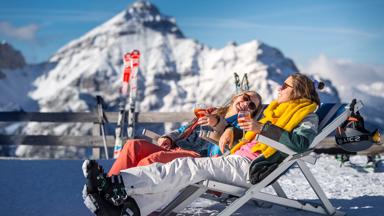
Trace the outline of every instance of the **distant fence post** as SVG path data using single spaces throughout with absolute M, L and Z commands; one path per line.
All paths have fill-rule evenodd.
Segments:
M 91 134 L 75 135 L 48 135 L 36 134 L 32 135 L 26 134 L 0 134 L 0 146 L 19 145 L 46 146 L 72 146 L 82 148 L 92 148 L 90 158 L 95 159 L 100 159 L 103 155 L 101 148 L 104 148 L 101 130 L 101 122 L 96 112 L 12 112 L 0 112 L 0 122 L 37 122 L 41 123 L 45 122 L 58 124 L 63 123 L 85 123 L 92 124 Z M 145 123 L 184 122 L 194 118 L 194 114 L 190 112 L 143 112 L 134 114 L 138 124 Z M 105 112 L 106 124 L 112 124 L 118 121 L 118 112 Z M 115 136 L 106 132 L 106 139 L 107 147 L 112 148 L 115 142 Z

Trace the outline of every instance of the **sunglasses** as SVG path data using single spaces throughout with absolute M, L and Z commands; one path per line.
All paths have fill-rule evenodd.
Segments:
M 289 87 L 292 88 L 294 88 L 292 86 L 284 82 L 281 86 L 280 89 L 283 90 Z
M 257 108 L 255 103 L 251 101 L 250 96 L 248 94 L 244 93 L 245 94 L 241 95 L 243 98 L 242 97 L 243 101 L 249 102 L 247 104 L 249 109 L 253 111 L 257 109 L 255 108 Z
M 248 92 L 243 92 L 239 93 L 240 94 L 234 96 L 234 98 L 242 97 L 243 101 L 248 102 L 247 105 L 248 105 L 248 109 L 253 112 L 257 110 L 257 108 L 256 104 L 252 101 L 251 100 L 251 96 L 253 96 L 246 93 Z
M 249 102 L 248 104 L 248 108 L 253 111 L 255 111 L 257 107 L 256 108 L 256 104 L 253 102 Z

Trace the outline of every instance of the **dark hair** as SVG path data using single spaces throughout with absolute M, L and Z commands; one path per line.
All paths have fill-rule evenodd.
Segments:
M 324 88 L 324 83 L 322 82 L 316 83 L 312 81 L 312 80 L 305 75 L 300 73 L 296 73 L 289 76 L 292 78 L 293 84 L 293 90 L 291 94 L 290 99 L 293 100 L 297 99 L 304 98 L 308 99 L 318 104 L 319 105 L 320 104 L 320 100 L 318 94 L 316 90 L 317 88 L 320 89 Z

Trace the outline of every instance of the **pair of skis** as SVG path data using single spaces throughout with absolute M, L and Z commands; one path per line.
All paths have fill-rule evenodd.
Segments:
M 135 114 L 135 108 L 137 85 L 137 73 L 139 68 L 140 54 L 139 50 L 134 50 L 131 52 L 125 53 L 123 57 L 124 66 L 123 75 L 122 86 L 120 94 L 119 111 L 118 119 L 117 124 L 115 131 L 115 139 L 114 154 L 114 158 L 118 157 L 123 147 L 124 135 L 123 131 L 124 129 L 125 118 L 127 110 L 126 111 L 127 98 L 129 98 L 128 119 L 127 131 L 127 135 L 128 139 L 134 138 Z
M 240 78 L 239 76 L 235 71 L 234 74 L 236 90 L 236 93 L 239 93 L 243 91 L 248 91 L 249 89 L 249 84 L 248 80 L 247 73 L 244 74 L 241 81 L 240 82 Z

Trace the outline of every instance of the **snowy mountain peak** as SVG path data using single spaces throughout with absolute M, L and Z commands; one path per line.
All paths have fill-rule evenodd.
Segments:
M 159 10 L 156 6 L 152 4 L 148 1 L 137 1 L 133 3 L 133 4 L 129 6 L 127 11 L 129 15 L 134 18 L 141 21 L 159 21 L 165 18 L 161 14 Z
M 183 35 L 179 29 L 176 25 L 176 22 L 174 18 L 161 14 L 158 8 L 154 5 L 148 1 L 144 0 L 140 0 L 133 3 L 127 10 L 124 17 L 128 20 L 133 20 L 133 21 L 142 23 L 146 27 L 152 28 L 152 29 L 164 32 L 173 33 L 179 37 L 183 37 Z
M 129 46 L 136 46 L 135 49 L 140 49 L 143 45 L 137 45 L 137 37 L 140 36 L 143 41 L 153 40 L 153 32 L 163 35 L 168 35 L 177 38 L 184 38 L 183 34 L 177 25 L 175 19 L 172 17 L 167 16 L 160 13 L 159 9 L 148 1 L 136 1 L 127 8 L 99 26 L 93 29 L 81 37 L 72 41 L 62 48 L 54 55 L 50 59 L 51 62 L 56 62 L 65 57 L 72 56 L 77 52 L 84 49 L 88 50 L 91 49 L 96 49 L 100 51 L 110 47 L 117 41 L 122 39 L 126 41 Z M 123 48 L 125 50 L 130 50 L 126 48 L 127 44 L 125 44 Z
M 123 11 L 79 38 L 71 42 L 56 53 L 50 60 L 53 66 L 35 81 L 36 90 L 30 93 L 31 97 L 39 103 L 41 111 L 57 111 L 61 110 L 84 111 L 92 108 L 95 94 L 103 95 L 105 100 L 111 109 L 115 109 L 117 105 L 118 94 L 121 83 L 121 73 L 123 65 L 122 58 L 125 52 L 137 49 L 142 53 L 138 83 L 138 111 L 159 111 L 190 110 L 196 101 L 208 101 L 213 104 L 218 105 L 223 104 L 234 90 L 233 77 L 233 71 L 241 75 L 248 73 L 251 89 L 257 90 L 263 97 L 266 103 L 270 102 L 276 93 L 280 83 L 291 74 L 298 71 L 292 60 L 285 57 L 281 51 L 262 42 L 255 40 L 242 44 L 231 43 L 221 49 L 213 49 L 192 39 L 183 37 L 174 19 L 161 14 L 156 6 L 147 1 L 136 1 Z M 337 93 L 330 91 L 326 93 L 332 101 L 338 100 Z

